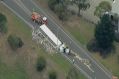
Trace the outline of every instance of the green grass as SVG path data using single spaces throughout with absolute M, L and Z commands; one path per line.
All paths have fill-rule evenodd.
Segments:
M 17 17 L 7 11 L 9 9 L 7 9 L 1 5 L 0 8 L 2 13 L 7 16 L 8 22 L 7 24 L 8 28 L 8 33 L 4 35 L 4 37 L 0 39 L 1 46 L 2 46 L 0 49 L 0 56 L 1 54 L 0 63 L 0 79 L 29 79 L 28 77 L 28 73 L 27 75 L 24 64 L 24 61 L 22 61 L 18 58 L 15 60 L 14 61 L 15 61 L 14 64 L 9 63 L 13 61 L 10 60 L 9 59 L 12 59 L 12 57 L 8 57 L 8 59 L 6 57 L 3 53 L 7 53 L 8 52 L 12 54 L 12 52 L 15 54 L 19 52 L 13 51 L 11 52 L 6 45 L 7 41 L 6 40 L 8 35 L 11 34 L 16 34 L 16 35 L 21 37 L 23 39 L 31 39 L 31 33 L 29 28 L 25 25 L 23 21 L 22 21 Z M 5 60 L 7 60 L 7 62 L 2 62 Z M 7 52 L 4 50 L 8 50 Z M 12 56 L 11 54 L 10 56 Z
M 72 21 L 72 25 L 68 24 L 70 25 L 66 25 L 64 28 L 69 31 L 70 34 L 83 45 L 86 45 L 89 41 L 92 37 L 93 39 L 94 31 L 94 25 L 88 22 L 87 22 L 81 18 L 79 19 L 78 20 L 80 21 L 77 21 L 77 24 L 75 24 L 76 22 L 74 22 L 74 25 Z M 70 23 L 70 21 L 68 22 Z
M 69 73 L 71 68 L 72 68 L 71 63 L 67 62 L 69 61 L 67 60 L 63 57 L 62 58 L 61 54 L 53 54 L 55 55 L 51 56 L 51 59 L 57 63 L 61 70 L 62 69 L 67 75 L 68 71 Z M 72 79 L 86 79 L 86 78 L 83 74 L 78 71 L 80 70 L 77 70 L 78 74 L 77 72 L 77 76 L 73 76 Z M 74 71 L 75 72 L 76 68 Z M 76 73 L 74 73 L 74 74 L 75 74 Z
M 73 37 L 81 43 L 81 44 L 86 46 L 86 45 L 90 39 L 94 38 L 94 32 L 95 26 L 92 24 L 88 22 L 87 22 L 81 18 L 79 16 L 79 19 L 75 18 L 71 18 L 71 21 L 67 22 L 69 23 L 65 25 L 64 23 L 63 25 L 64 29 L 70 33 Z M 92 53 L 92 56 L 97 60 L 100 62 L 109 70 L 115 75 L 119 77 L 119 64 L 117 63 L 118 61 L 117 62 L 117 57 L 119 54 L 119 43 L 117 43 L 115 44 L 116 48 L 116 51 L 115 49 L 116 53 L 113 54 L 108 56 L 108 58 L 104 59 L 97 53 Z M 47 5 L 47 1 L 46 3 L 45 0 L 43 0 L 44 2 L 43 2 L 46 6 Z M 56 18 L 55 18 L 58 23 L 62 23 Z M 42 0 L 38 0 L 36 1 L 39 1 L 39 5 L 41 1 L 42 2 Z M 57 16 L 51 13 L 49 13 L 53 15 L 51 16 Z M 47 10 L 51 11 L 48 9 L 48 8 L 47 6 Z
M 67 76 L 67 73 L 70 72 L 71 68 L 73 67 L 72 64 L 59 53 L 55 53 L 51 55 L 52 54 L 48 54 L 45 50 L 39 49 L 38 51 L 42 52 L 38 54 L 40 55 L 38 56 L 44 56 L 46 59 L 46 57 L 52 59 L 53 63 L 54 61 L 57 66 L 59 71 L 62 70 L 60 71 L 64 71 L 62 72 L 66 75 L 64 76 Z M 78 74 L 77 78 L 78 77 L 77 79 L 81 79 L 80 78 L 82 79 L 86 79 L 86 77 L 81 73 L 77 70 Z
M 8 67 L 6 64 L 1 61 L 0 62 L 0 79 L 28 79 L 27 73 L 26 73 L 24 68 L 21 66 L 23 64 L 19 64 L 15 65 L 12 69 L 12 67 Z
M 79 27 L 73 26 L 72 27 L 70 26 L 65 27 L 65 29 L 69 31 L 72 36 L 75 36 L 73 37 L 81 43 L 81 44 L 86 46 L 90 39 L 94 38 L 94 25 L 91 24 L 86 22 L 87 21 L 83 22 L 84 20 L 81 21 L 80 19 L 80 23 Z M 119 44 L 117 43 L 115 43 L 116 49 L 116 53 L 110 55 L 105 59 L 103 59 L 100 55 L 96 53 L 97 54 L 93 53 L 92 52 L 92 56 L 94 56 L 94 58 L 103 64 L 109 71 L 113 73 L 113 75 L 115 75 L 119 77 L 119 64 L 117 63 L 118 61 L 117 62 L 117 57 L 119 54 Z
M 50 54 L 43 49 L 40 49 L 36 50 L 42 52 L 38 54 L 40 55 L 38 56 L 44 56 L 46 58 L 52 59 L 53 63 L 54 61 L 56 65 L 57 63 L 58 68 L 64 72 L 65 73 L 67 73 L 70 69 L 72 66 L 70 62 L 63 57 L 60 53 L 56 53 Z
M 4 47 L 0 48 L 0 49 L 2 53 L 0 53 L 0 57 L 1 55 L 2 57 L 0 64 L 0 79 L 28 79 L 29 77 L 28 71 L 26 71 L 26 69 L 24 65 L 25 65 L 26 60 L 23 60 L 25 59 L 23 58 L 28 56 L 23 55 L 24 57 L 19 57 L 19 54 L 17 59 L 13 59 L 15 60 L 14 64 L 10 63 L 11 62 L 12 62 L 9 58 L 12 59 L 12 55 L 10 55 L 7 60 L 5 56 L 3 53 L 7 51 L 4 50 L 8 49 L 9 51 L 6 52 L 11 52 L 11 54 L 15 54 L 26 53 L 30 52 L 34 53 L 38 53 L 41 57 L 41 55 L 46 56 L 44 57 L 51 60 L 57 65 L 55 65 L 58 70 L 57 72 L 61 71 L 60 72 L 59 75 L 62 71 L 62 73 L 67 74 L 67 73 L 72 65 L 64 58 L 59 54 L 55 54 L 52 56 L 46 52 L 41 48 L 38 48 L 36 44 L 32 41 L 31 30 L 26 24 L 13 14 L 6 9 L 6 8 L 2 6 L 2 7 L 0 6 L 1 11 L 7 16 L 8 20 L 8 25 L 7 23 L 9 31 L 8 32 L 5 36 L 4 38 L 1 38 L 4 40 L 0 40 L 1 43 L 4 42 L 3 44 L 7 42 L 6 40 L 3 39 L 8 39 L 7 38 L 7 36 L 10 34 L 15 34 L 20 37 L 21 37 L 24 43 L 25 43 L 25 47 L 24 45 L 21 51 L 21 49 L 18 51 L 14 51 L 9 50 L 9 48 L 9 47 L 5 45 Z M 10 64 L 12 66 L 9 66 L 6 62 L 2 62 L 4 59 L 8 61 Z M 33 51 L 32 47 L 32 45 L 35 49 Z M 31 72 L 33 72 L 32 70 Z
M 17 31 L 20 35 L 21 36 L 26 39 L 28 40 L 29 38 L 31 40 L 32 37 L 31 32 L 32 32 L 30 28 L 30 27 L 27 26 L 22 20 L 15 16 L 13 17 L 14 23 L 16 23 L 14 27 L 15 27 L 14 30 L 15 31 L 11 33 L 16 33 Z
M 71 67 L 71 64 L 67 61 L 69 60 L 66 60 L 63 56 L 62 58 L 61 54 L 52 54 L 54 55 L 49 57 L 53 60 L 53 61 L 57 63 L 60 68 L 61 69 L 65 72 L 68 72 Z
M 60 69 L 65 72 L 65 73 L 69 71 L 70 67 L 72 66 L 71 63 L 67 62 L 69 61 L 65 59 L 60 53 L 56 53 L 50 54 L 43 49 L 41 48 L 37 49 L 36 47 L 36 51 L 37 51 L 41 52 L 39 53 L 39 57 L 42 56 L 46 57 L 44 58 L 52 59 L 52 61 L 56 63 L 59 68 Z
M 100 62 L 111 72 L 112 72 L 112 74 L 119 77 L 119 64 L 117 58 L 117 57 L 119 54 L 119 53 L 111 54 L 106 58 L 104 60 L 98 53 L 94 53 L 91 55 L 93 55 L 95 59 L 96 59 Z M 119 46 L 118 45 L 118 47 L 119 47 Z
M 67 30 L 68 28 L 68 32 L 69 30 L 71 34 L 79 41 L 81 42 L 79 43 L 86 44 L 87 40 L 86 41 L 85 37 L 83 37 L 79 30 L 79 29 L 68 27 Z
M 72 68 L 72 64 L 67 60 L 59 53 L 56 54 L 56 53 L 52 55 L 50 54 L 46 54 L 48 53 L 43 50 L 38 50 L 43 53 L 40 53 L 39 57 L 40 56 L 44 56 L 53 60 L 53 63 L 54 61 L 56 65 L 57 63 L 58 70 L 62 70 L 64 73 L 66 77 L 67 75 L 67 73 L 70 72 L 71 68 Z M 78 74 L 77 79 L 86 79 L 86 78 L 83 74 L 78 71 L 80 70 L 77 70 Z M 71 78 L 74 79 L 75 79 L 75 77 Z

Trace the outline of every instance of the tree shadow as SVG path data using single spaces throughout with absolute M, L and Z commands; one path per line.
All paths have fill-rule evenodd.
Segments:
M 88 42 L 87 47 L 87 48 L 90 52 L 95 53 L 99 53 L 101 57 L 105 59 L 106 58 L 111 54 L 112 54 L 116 53 L 114 44 L 113 46 L 106 49 L 103 49 L 99 47 L 95 39 L 92 39 Z

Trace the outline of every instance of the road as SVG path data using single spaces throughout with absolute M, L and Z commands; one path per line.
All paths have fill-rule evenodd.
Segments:
M 50 16 L 48 16 L 48 13 L 47 13 L 40 7 L 33 2 L 35 1 L 29 0 L 4 0 L 4 2 L 1 2 L 6 6 L 18 16 L 20 17 L 18 18 L 20 18 L 31 27 L 37 27 L 37 25 L 32 22 L 30 18 L 31 13 L 33 10 L 33 9 L 38 12 L 42 14 L 43 15 L 45 15 L 48 19 L 48 26 L 53 33 L 57 34 L 58 31 L 58 37 L 59 39 L 69 45 L 72 50 L 82 57 L 82 58 L 87 59 L 90 61 L 91 65 L 91 67 L 89 67 L 87 66 L 77 59 L 75 59 L 75 61 L 74 66 L 78 69 L 89 79 L 111 79 L 112 76 L 111 73 L 100 64 L 95 61 L 91 56 L 88 51 L 85 50 L 73 40 L 72 39 L 72 38 L 60 28 L 60 24 L 59 26 L 55 21 L 54 22 Z M 67 55 L 61 54 L 65 57 L 71 62 L 72 62 L 72 57 L 71 57 Z

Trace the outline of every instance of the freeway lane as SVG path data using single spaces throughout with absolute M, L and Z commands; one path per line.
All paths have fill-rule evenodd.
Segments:
M 27 21 L 33 25 L 36 26 L 29 18 L 30 16 L 28 11 L 28 15 L 27 12 L 29 9 L 32 13 L 33 8 L 40 13 L 41 13 L 48 17 L 48 23 L 49 21 L 48 27 L 57 35 L 58 32 L 58 37 L 60 37 L 60 39 L 68 44 L 70 44 L 71 41 L 71 45 L 69 45 L 72 49 L 82 57 L 83 57 L 90 60 L 92 64 L 92 67 L 94 71 L 94 73 L 92 72 L 81 63 L 77 60 L 76 59 L 76 64 L 88 74 L 91 78 L 92 79 L 111 79 L 109 75 L 111 74 L 106 75 L 108 74 L 98 66 L 97 63 L 94 62 L 89 55 L 87 55 L 86 51 L 85 51 L 75 43 L 74 42 L 71 38 L 70 39 L 68 35 L 67 37 L 67 34 L 62 31 L 57 24 L 55 24 L 47 14 L 43 12 L 41 8 L 39 8 L 30 0 L 21 0 L 26 8 L 22 7 L 24 6 L 22 5 L 18 2 L 15 2 L 18 0 L 5 0 L 5 3 L 15 11 Z M 20 4 L 22 6 L 17 6 Z M 25 9 L 27 8 L 28 10 Z
M 56 35 L 58 30 L 58 33 L 59 31 L 58 35 L 60 38 L 62 40 L 68 44 L 70 44 L 71 41 L 73 43 L 71 39 L 70 41 L 70 37 L 69 39 L 66 34 L 62 32 L 63 31 L 59 29 L 57 30 L 56 29 L 58 28 L 56 24 L 52 23 L 52 21 L 49 21 L 49 25 L 48 28 L 49 26 L 51 30 L 52 30 Z M 74 44 L 68 46 L 71 46 L 72 49 L 75 49 L 73 50 L 81 55 L 81 57 L 86 57 L 84 58 L 91 59 L 87 57 L 88 56 L 84 54 L 84 51 L 80 51 L 82 50 Z M 40 8 L 39 10 L 38 9 L 34 4 L 33 6 L 33 3 L 28 0 L 21 0 L 25 2 L 22 2 L 26 5 L 28 5 L 26 7 L 30 9 L 35 8 L 38 12 L 39 11 L 39 13 L 42 13 Z M 98 66 L 97 68 L 95 64 L 94 63 L 93 67 L 95 71 L 99 71 L 95 73 L 97 73 L 98 76 L 99 74 L 99 79 L 100 78 L 103 79 L 110 79 L 108 77 L 106 78 L 102 75 L 100 75 L 100 74 L 104 74 L 105 75 L 104 71 L 103 73 L 101 73 L 100 69 L 98 69 Z M 45 16 L 49 17 L 47 15 L 47 14 Z M 103 78 L 100 77 L 102 76 Z M 27 3 L 28 4 L 26 4 L 26 3 Z M 29 5 L 30 5 L 30 6 L 29 7 Z M 32 6 L 31 7 L 31 5 L 32 5 Z M 44 14 L 44 13 L 43 12 L 43 14 Z M 98 73 L 98 72 L 99 72 L 100 73 Z
M 28 21 L 26 22 L 28 22 L 34 26 L 38 26 L 37 25 L 33 23 L 30 19 L 30 15 L 28 13 L 27 15 L 25 9 L 22 9 L 22 7 L 20 7 L 17 5 L 18 3 L 17 4 L 15 3 L 19 1 L 11 2 L 13 1 L 8 2 L 7 0 L 8 4 L 7 4 L 9 8 L 9 4 L 10 5 L 14 5 L 14 7 L 10 7 L 15 11 L 15 14 L 17 9 L 19 11 L 17 11 L 19 16 L 24 16 L 21 18 L 25 18 L 24 19 Z M 71 62 L 72 62 L 70 58 L 69 58 Z M 77 67 L 79 67 L 78 65 Z M 11 4 L 11 3 L 12 3 L 13 4 Z M 26 18 L 26 16 L 27 16 L 27 17 Z M 80 63 L 79 62 L 79 64 L 80 64 Z M 88 69 L 87 68 L 87 70 L 88 70 Z M 91 79 L 91 78 L 90 77 L 90 79 Z

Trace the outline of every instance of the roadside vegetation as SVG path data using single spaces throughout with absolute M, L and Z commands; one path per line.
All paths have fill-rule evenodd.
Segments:
M 94 12 L 94 15 L 100 18 L 105 12 L 110 12 L 112 10 L 112 6 L 111 6 L 110 2 L 106 1 L 102 1 L 96 8 Z
M 6 16 L 1 13 L 0 14 L 0 32 L 2 33 L 6 33 L 7 32 L 7 28 L 6 23 L 7 25 L 7 20 Z
M 51 73 L 52 79 L 52 77 L 58 79 L 66 79 L 67 74 L 71 68 L 72 66 L 68 61 L 59 54 L 54 54 L 52 55 L 46 52 L 42 48 L 42 46 L 34 44 L 36 43 L 32 41 L 31 30 L 26 24 L 17 17 L 9 10 L 2 5 L 0 5 L 0 13 L 4 14 L 4 17 L 5 15 L 7 19 L 7 23 L 6 25 L 8 28 L 8 32 L 5 34 L 0 34 L 0 71 L 0 78 L 5 79 L 41 79 L 49 79 L 50 77 L 49 78 L 50 73 L 49 72 L 53 70 L 54 73 L 55 70 L 56 74 L 53 73 L 53 76 Z M 11 49 L 12 44 L 13 44 L 13 48 L 15 45 L 15 49 L 18 46 L 17 50 L 15 51 Z M 83 76 L 81 79 L 85 79 L 87 78 L 82 78 L 85 76 L 81 75 Z M 21 47 L 21 40 L 23 44 Z M 40 73 L 39 74 L 39 69 L 42 72 Z M 8 38 L 10 39 L 8 43 Z M 18 40 L 17 41 L 17 42 L 14 41 Z M 43 58 L 43 59 L 41 58 L 42 56 Z M 19 47 L 20 44 L 20 49 Z M 12 43 L 10 43 L 11 41 Z
M 68 73 L 67 78 L 65 79 L 76 79 L 80 78 L 80 77 L 82 78 L 80 79 L 85 78 L 83 76 L 81 77 L 80 72 L 79 74 L 79 70 L 78 72 L 73 66 Z
M 83 45 L 85 49 L 87 45 L 90 41 L 91 40 L 95 38 L 94 35 L 95 37 L 95 27 L 97 27 L 100 23 L 100 22 L 96 25 L 93 24 L 87 21 L 80 16 L 78 18 L 76 15 L 70 16 L 70 18 L 66 21 L 61 22 L 56 16 L 57 14 L 56 15 L 52 12 L 53 11 L 49 9 L 47 5 L 48 5 L 48 4 L 47 0 L 41 1 L 43 0 L 38 0 L 36 1 L 41 2 L 37 4 L 43 3 L 43 5 L 39 5 L 46 8 L 47 9 L 47 13 L 48 11 L 53 17 L 54 15 L 55 20 L 56 22 L 62 24 L 64 29 L 65 30 L 69 32 L 66 32 L 74 36 L 74 38 L 76 38 L 81 44 L 82 45 Z M 115 75 L 119 77 L 119 66 L 118 68 L 119 64 L 118 65 L 119 57 L 119 51 L 118 53 L 119 49 L 119 43 L 118 43 L 114 41 L 113 42 L 114 47 L 115 45 L 114 49 L 116 50 L 111 51 L 111 54 L 109 50 L 110 55 L 109 53 L 106 58 L 103 58 L 100 54 L 100 52 L 91 53 L 94 58 L 98 61 L 100 62 Z M 104 13 L 102 12 L 111 11 L 112 7 L 111 7 L 110 3 L 104 1 L 102 2 L 98 5 L 97 5 L 96 9 L 94 13 L 97 17 L 100 17 L 101 13 L 102 14 Z M 102 5 L 102 4 L 106 4 L 107 5 Z
M 63 20 L 67 20 L 69 15 L 68 13 L 69 13 L 67 9 L 66 2 L 65 0 L 64 1 L 58 0 L 49 0 L 48 2 L 48 6 L 49 6 L 51 10 L 55 12 L 59 18 L 59 19 L 63 21 Z
M 42 71 L 46 68 L 46 62 L 45 58 L 41 57 L 40 56 L 37 60 L 37 67 L 36 65 L 37 71 L 41 72 Z
M 73 0 L 69 3 L 74 4 L 76 4 L 78 7 L 78 12 L 79 10 L 78 15 L 80 15 L 80 11 L 83 10 L 84 11 L 88 9 L 89 7 L 90 9 L 90 4 L 89 0 Z
M 55 71 L 50 71 L 49 74 L 49 79 L 57 79 L 57 75 Z
M 90 51 L 92 49 L 94 51 L 99 51 L 101 56 L 105 57 L 108 56 L 109 52 L 110 54 L 113 49 L 114 51 L 114 46 L 115 34 L 115 30 L 113 25 L 112 24 L 111 19 L 109 14 L 104 14 L 100 19 L 100 21 L 97 25 L 95 29 L 95 36 L 94 34 L 95 39 L 93 40 L 92 41 L 89 46 L 88 44 L 87 46 Z
M 80 11 L 82 10 L 86 11 L 84 10 L 87 10 L 90 6 L 89 0 L 71 0 L 73 1 L 63 0 L 64 1 L 60 0 L 48 0 L 48 5 L 51 10 L 56 13 L 59 18 L 59 19 L 63 21 L 68 20 L 68 19 L 71 15 L 72 14 L 76 13 L 68 9 L 69 6 L 73 6 L 73 4 L 77 5 L 78 9 L 79 10 L 78 15 L 80 15 Z
M 13 50 L 17 50 L 17 49 L 22 47 L 24 43 L 23 42 L 20 37 L 18 37 L 14 35 L 9 35 L 7 39 L 9 44 Z

